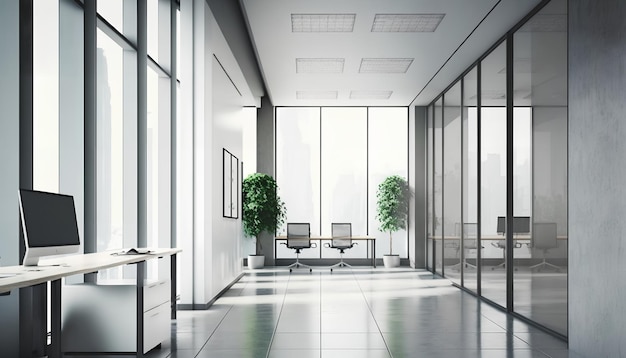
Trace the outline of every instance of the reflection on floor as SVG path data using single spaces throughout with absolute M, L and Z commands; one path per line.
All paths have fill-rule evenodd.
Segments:
M 539 357 L 543 358 L 580 357 L 568 351 L 566 343 L 550 336 L 511 317 L 451 285 L 450 280 L 434 278 L 429 272 L 407 269 L 394 270 L 361 268 L 336 270 L 331 274 L 328 269 L 301 270 L 291 274 L 283 268 L 268 268 L 248 273 L 207 311 L 179 311 L 179 320 L 173 321 L 171 341 L 164 344 L 161 349 L 150 352 L 148 357 L 171 358 L 244 357 L 356 357 L 455 357 Z

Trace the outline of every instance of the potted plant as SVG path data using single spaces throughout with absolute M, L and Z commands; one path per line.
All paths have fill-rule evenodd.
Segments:
M 383 259 L 385 267 L 398 267 L 400 263 L 400 256 L 392 254 L 392 233 L 401 229 L 406 229 L 408 213 L 408 201 L 410 194 L 408 184 L 404 178 L 396 175 L 393 175 L 386 178 L 383 182 L 379 184 L 377 192 L 377 218 L 380 223 L 379 230 L 383 232 L 389 232 L 389 243 L 390 247 L 389 254 L 383 256 Z
M 243 211 L 242 215 L 243 227 L 245 235 L 256 239 L 256 254 L 248 256 L 248 267 L 252 269 L 263 268 L 265 258 L 262 252 L 262 247 L 259 235 L 265 231 L 273 234 L 284 222 L 286 213 L 285 203 L 280 199 L 277 193 L 277 186 L 274 178 L 266 174 L 258 173 L 254 173 L 245 178 L 242 183 L 243 199 Z

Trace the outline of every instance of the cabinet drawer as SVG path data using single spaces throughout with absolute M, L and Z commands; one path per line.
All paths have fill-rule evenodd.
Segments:
M 171 329 L 170 305 L 169 301 L 153 309 L 144 313 L 144 354 L 162 342 L 168 339 Z
M 163 280 L 165 281 L 160 281 L 144 286 L 144 313 L 170 300 L 171 292 L 171 284 L 169 280 Z

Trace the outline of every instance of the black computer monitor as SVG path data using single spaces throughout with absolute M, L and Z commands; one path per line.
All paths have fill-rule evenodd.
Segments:
M 513 217 L 513 233 L 515 234 L 526 233 L 530 233 L 530 217 L 524 216 L 526 217 Z M 497 233 L 502 234 L 506 233 L 506 218 L 501 216 L 497 217 Z
M 506 231 L 506 218 L 501 216 L 500 215 L 497 219 L 497 228 L 496 232 L 499 234 L 504 234 Z
M 530 233 L 530 217 L 524 216 L 526 217 L 514 217 L 513 226 L 513 233 L 519 234 L 523 234 Z
M 37 265 L 40 256 L 74 253 L 79 251 L 80 243 L 74 201 L 72 196 L 33 190 L 19 189 L 19 196 L 20 212 L 26 249 L 23 265 Z

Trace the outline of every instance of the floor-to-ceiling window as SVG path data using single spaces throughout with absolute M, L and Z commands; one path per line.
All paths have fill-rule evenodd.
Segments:
M 560 335 L 567 336 L 567 10 L 566 0 L 552 0 L 518 25 L 462 75 L 461 133 L 454 126 L 458 82 L 429 105 L 428 132 L 428 185 L 428 257 L 434 257 L 427 267 L 438 273 L 442 273 L 456 284 L 478 294 L 510 312 L 523 316 Z M 457 177 L 461 173 L 459 194 Z M 460 238 L 460 247 L 454 244 Z
M 405 107 L 278 107 L 276 112 L 276 176 L 280 195 L 287 207 L 287 222 L 310 222 L 312 235 L 330 235 L 331 222 L 351 222 L 353 235 L 367 235 L 376 237 L 377 257 L 389 254 L 389 233 L 381 233 L 376 218 L 376 191 L 379 185 L 387 176 L 398 175 L 408 179 L 408 111 Z M 406 229 L 392 233 L 392 253 L 404 258 L 408 255 L 407 241 L 408 235 Z M 301 258 L 314 257 L 330 258 L 338 255 L 336 250 L 324 250 L 319 244 L 317 249 L 302 250 Z M 346 258 L 369 258 L 368 243 L 363 242 L 346 252 Z M 284 245 L 277 245 L 276 258 L 294 258 L 293 250 L 286 249 Z M 284 226 L 278 233 L 284 233 Z

